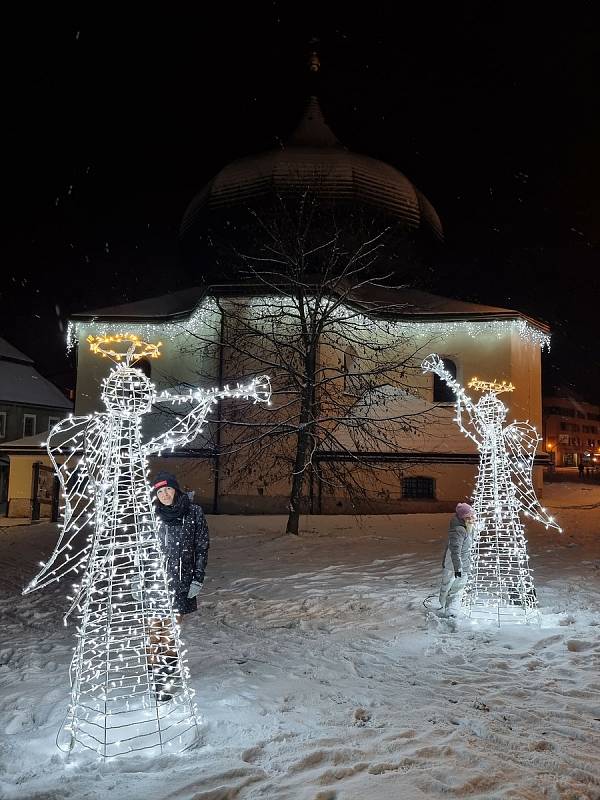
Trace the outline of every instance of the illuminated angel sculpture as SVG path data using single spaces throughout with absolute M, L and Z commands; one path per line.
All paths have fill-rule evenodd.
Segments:
M 136 750 L 176 752 L 188 747 L 196 737 L 197 720 L 185 657 L 168 584 L 147 475 L 147 456 L 182 446 L 196 438 L 211 407 L 220 398 L 243 398 L 269 403 L 271 388 L 266 376 L 231 389 L 193 390 L 188 394 L 156 393 L 155 387 L 133 363 L 143 356 L 158 357 L 158 345 L 148 345 L 132 334 L 89 338 L 92 350 L 109 356 L 117 362 L 103 382 L 101 396 L 107 412 L 62 420 L 49 433 L 47 448 L 60 480 L 65 505 L 62 530 L 55 551 L 23 593 L 40 589 L 72 573 L 74 578 L 72 603 L 64 618 L 77 611 L 77 643 L 71 665 L 71 702 L 66 722 L 69 750 L 78 744 L 109 757 Z M 142 419 L 155 402 L 192 404 L 192 409 L 165 433 L 143 444 L 141 432 Z M 177 656 L 166 658 L 166 649 L 153 634 L 157 628 L 170 631 Z M 168 667 L 168 681 L 157 687 L 152 667 L 158 663 Z M 126 354 L 110 349 L 116 344 L 131 345 Z
M 462 602 L 463 608 L 470 617 L 483 619 L 521 621 L 539 619 L 539 615 L 521 513 L 561 532 L 561 528 L 539 503 L 532 482 L 533 463 L 540 436 L 530 424 L 516 421 L 505 426 L 508 409 L 497 396 L 502 392 L 515 390 L 513 384 L 480 381 L 474 377 L 468 387 L 484 392 L 475 404 L 447 369 L 439 355 L 431 354 L 422 363 L 423 371 L 436 373 L 456 394 L 456 421 L 462 433 L 475 442 L 481 455 L 473 503 L 476 516 L 471 553 L 471 566 Z

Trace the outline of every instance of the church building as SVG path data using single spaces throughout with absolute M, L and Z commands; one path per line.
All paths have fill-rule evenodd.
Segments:
M 302 511 L 316 513 L 399 513 L 447 511 L 471 497 L 478 460 L 476 449 L 455 424 L 453 398 L 443 383 L 420 369 L 421 360 L 435 351 L 465 388 L 472 377 L 513 383 L 515 390 L 502 398 L 509 408 L 509 419 L 527 420 L 541 430 L 541 351 L 550 343 L 548 326 L 516 310 L 487 306 L 434 295 L 416 288 L 378 286 L 375 280 L 331 285 L 340 314 L 359 322 L 370 338 L 361 346 L 354 336 L 345 341 L 343 320 L 319 341 L 314 372 L 325 376 L 320 385 L 337 386 L 346 412 L 333 433 L 316 441 L 311 457 L 312 468 L 303 489 Z M 73 315 L 69 326 L 69 343 L 77 349 L 76 415 L 100 410 L 100 384 L 110 365 L 89 351 L 87 337 L 128 332 L 162 345 L 160 359 L 139 365 L 160 389 L 176 386 L 211 386 L 248 377 L 232 356 L 240 316 L 260 322 L 268 309 L 281 308 L 290 287 L 227 273 L 226 250 L 210 247 L 215 240 L 249 233 L 248 208 L 264 210 L 273 197 L 288 198 L 309 190 L 317 203 L 390 224 L 408 232 L 416 244 L 443 240 L 442 224 L 433 206 L 419 189 L 395 167 L 344 148 L 324 119 L 318 100 L 312 97 L 302 119 L 283 147 L 237 160 L 225 166 L 193 199 L 183 217 L 180 236 L 189 258 L 198 258 L 198 274 L 211 276 L 200 285 L 161 296 Z M 232 443 L 236 424 L 211 432 L 182 452 L 162 455 L 150 467 L 173 471 L 209 513 L 287 513 L 291 474 L 267 475 L 260 440 L 249 448 L 254 465 L 240 474 Z M 360 384 L 368 352 L 380 340 L 379 353 L 396 351 L 398 380 L 378 386 Z M 358 440 L 354 430 L 366 415 L 386 417 L 385 435 Z M 284 426 L 283 413 L 289 414 L 290 396 L 272 374 L 274 393 L 270 414 Z M 355 493 L 328 479 L 339 465 L 352 464 Z M 148 434 L 158 431 L 164 420 L 157 413 L 149 423 Z M 543 455 L 536 462 L 534 482 L 540 489 Z M 267 359 L 247 354 L 246 365 L 252 362 L 266 369 Z M 314 404 L 323 415 L 326 404 L 316 388 Z M 224 412 L 219 405 L 213 418 L 218 421 Z M 307 295 L 317 290 L 309 283 Z M 262 235 L 258 225 L 252 235 Z

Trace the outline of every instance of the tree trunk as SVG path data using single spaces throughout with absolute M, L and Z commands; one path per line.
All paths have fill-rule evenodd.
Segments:
M 306 381 L 301 394 L 301 402 L 299 426 L 289 506 L 289 514 L 286 529 L 286 533 L 298 535 L 302 490 L 305 484 L 307 460 L 307 455 L 312 442 L 312 424 L 314 420 L 315 380 L 315 374 L 318 340 L 314 335 L 313 322 L 305 317 L 304 300 L 304 292 L 300 289 L 297 299 L 303 342 L 305 347 L 304 362 L 304 372 Z
M 301 427 L 298 433 L 297 446 L 292 482 L 289 505 L 289 514 L 286 529 L 286 533 L 295 535 L 299 534 L 299 526 L 300 508 L 302 497 L 302 490 L 305 483 L 305 478 L 306 454 L 308 449 L 310 437 L 305 427 Z

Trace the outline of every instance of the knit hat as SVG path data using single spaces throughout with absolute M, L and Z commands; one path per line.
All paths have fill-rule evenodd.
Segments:
M 459 519 L 464 520 L 466 517 L 474 515 L 474 510 L 469 504 L 465 503 L 458 503 L 456 507 L 456 514 Z
M 166 487 L 170 487 L 180 492 L 180 488 L 176 477 L 172 474 L 167 472 L 161 471 L 152 479 L 152 489 L 155 495 L 159 489 Z

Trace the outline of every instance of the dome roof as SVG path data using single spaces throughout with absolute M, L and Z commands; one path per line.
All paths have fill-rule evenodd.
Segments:
M 198 224 L 206 213 L 244 208 L 275 193 L 285 197 L 307 187 L 325 201 L 344 202 L 370 207 L 394 218 L 409 229 L 430 231 L 438 240 L 443 238 L 442 226 L 436 211 L 424 195 L 397 169 L 377 159 L 351 152 L 341 145 L 325 121 L 317 99 L 312 97 L 301 121 L 283 148 L 239 159 L 224 167 L 191 202 L 183 217 L 181 232 L 184 237 Z

